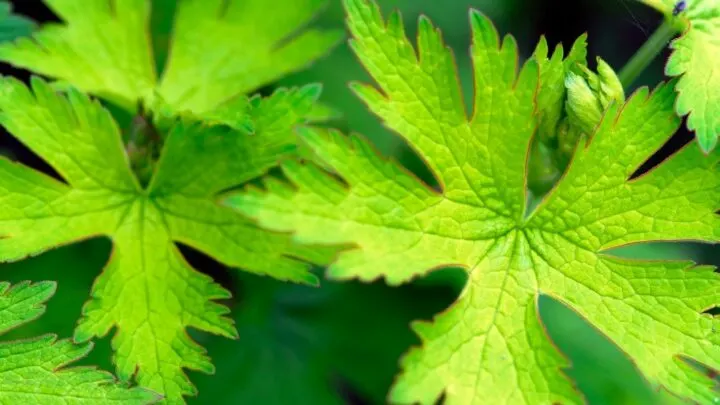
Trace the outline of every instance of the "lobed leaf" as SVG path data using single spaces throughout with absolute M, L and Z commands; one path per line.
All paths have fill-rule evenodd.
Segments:
M 468 271 L 468 281 L 456 302 L 432 322 L 417 322 L 413 327 L 424 343 L 404 356 L 402 371 L 389 397 L 390 402 L 432 404 L 443 394 L 449 404 L 522 403 L 580 403 L 583 399 L 560 369 L 568 365 L 546 334 L 536 311 L 540 294 L 558 299 L 590 322 L 630 356 L 651 384 L 681 396 L 708 403 L 717 397 L 708 378 L 678 358 L 691 358 L 713 369 L 720 369 L 720 340 L 718 320 L 703 312 L 720 303 L 720 283 L 710 267 L 694 267 L 690 261 L 646 261 L 615 257 L 605 250 L 625 245 L 656 241 L 691 240 L 720 243 L 718 152 L 706 158 L 696 148 L 686 147 L 655 169 L 638 178 L 629 179 L 639 166 L 672 135 L 680 123 L 674 112 L 673 83 L 661 85 L 650 94 L 646 88 L 635 93 L 624 105 L 612 104 L 589 140 L 582 140 L 564 177 L 532 212 L 527 206 L 526 187 L 527 156 L 537 124 L 536 104 L 544 86 L 535 58 L 518 67 L 517 49 L 511 36 L 501 40 L 488 18 L 471 11 L 475 92 L 472 117 L 465 116 L 451 54 L 428 19 L 420 19 L 416 53 L 406 38 L 396 13 L 384 22 L 377 5 L 366 0 L 347 0 L 348 22 L 353 35 L 352 47 L 379 86 L 355 85 L 358 94 L 381 119 L 414 147 L 440 181 L 442 192 L 432 190 L 397 165 L 382 159 L 360 138 L 320 129 L 303 130 L 303 138 L 333 175 L 310 163 L 289 162 L 282 167 L 291 184 L 268 178 L 264 190 L 253 188 L 229 196 L 225 202 L 274 231 L 293 232 L 301 243 L 353 245 L 357 247 L 343 252 L 327 271 L 333 278 L 370 280 L 383 277 L 391 284 L 403 283 L 441 267 L 458 266 Z
M 253 122 L 258 131 L 249 141 L 227 126 L 208 126 L 187 120 L 176 122 L 171 128 L 158 167 L 148 188 L 142 189 L 130 170 L 117 126 L 107 109 L 74 89 L 67 96 L 53 92 L 48 83 L 34 78 L 31 89 L 13 79 L 0 79 L 0 122 L 11 134 L 44 159 L 60 174 L 64 182 L 53 179 L 19 164 L 0 158 L 0 261 L 16 261 L 56 247 L 99 236 L 110 237 L 114 246 L 112 257 L 96 283 L 74 336 L 79 342 L 105 335 L 115 326 L 113 345 L 118 374 L 125 381 L 135 376 L 139 384 L 163 393 L 169 403 L 182 403 L 182 397 L 196 392 L 182 369 L 212 372 L 213 367 L 203 348 L 189 338 L 185 329 L 191 327 L 228 337 L 237 336 L 231 320 L 225 317 L 229 310 L 214 300 L 228 298 L 230 294 L 208 277 L 195 271 L 182 257 L 175 243 L 187 244 L 232 267 L 285 280 L 313 284 L 317 282 L 305 264 L 292 258 L 317 260 L 317 255 L 295 246 L 287 236 L 263 231 L 236 213 L 215 203 L 216 195 L 269 169 L 279 158 L 292 151 L 292 127 L 302 121 L 314 104 L 317 91 L 282 91 L 254 104 L 252 111 L 263 112 Z
M 140 102 L 156 112 L 169 111 L 174 115 L 187 112 L 203 117 L 207 114 L 211 117 L 226 104 L 241 102 L 245 96 L 289 73 L 300 69 L 329 51 L 343 37 L 339 31 L 308 27 L 313 17 L 325 5 L 325 0 L 282 0 L 268 17 L 265 2 L 258 0 L 181 0 L 178 4 L 174 20 L 170 52 L 165 70 L 158 80 L 153 59 L 149 26 L 151 5 L 148 0 L 45 0 L 46 4 L 63 19 L 63 24 L 47 24 L 31 37 L 0 45 L 0 60 L 37 72 L 113 102 L 133 112 Z
M 267 5 L 258 1 L 179 1 L 167 69 L 157 78 L 148 27 L 151 9 L 149 0 L 46 0 L 46 4 L 63 20 L 60 24 L 46 24 L 31 37 L 0 45 L 0 59 L 58 80 L 53 86 L 34 78 L 30 89 L 11 79 L 0 79 L 0 120 L 10 133 L 48 163 L 62 178 L 61 182 L 15 163 L 0 158 L 0 261 L 14 261 L 84 239 L 107 235 L 114 243 L 113 254 L 103 274 L 97 279 L 74 338 L 82 342 L 115 329 L 113 343 L 118 374 L 124 380 L 135 378 L 142 385 L 163 393 L 169 403 L 183 403 L 183 396 L 197 393 L 183 369 L 213 372 L 213 367 L 203 348 L 189 338 L 186 329 L 190 327 L 230 337 L 237 336 L 227 308 L 214 301 L 230 294 L 208 277 L 195 271 L 178 252 L 177 242 L 193 247 L 232 267 L 297 283 L 317 284 L 317 280 L 302 261 L 322 259 L 323 254 L 293 244 L 288 237 L 264 231 L 236 213 L 215 203 L 216 195 L 259 176 L 296 151 L 295 125 L 327 117 L 330 111 L 318 104 L 319 86 L 278 90 L 267 98 L 246 96 L 283 75 L 302 67 L 329 50 L 340 37 L 339 32 L 306 27 L 324 2 L 283 0 L 271 19 L 258 17 Z M 139 183 L 131 168 L 120 129 L 109 112 L 81 92 L 91 93 L 131 111 L 149 109 L 165 143 L 147 188 Z M 67 90 L 67 96 L 56 94 L 58 87 Z

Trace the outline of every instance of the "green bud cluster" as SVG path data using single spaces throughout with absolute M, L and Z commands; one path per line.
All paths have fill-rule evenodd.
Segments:
M 615 71 L 602 58 L 597 58 L 597 73 L 593 72 L 584 64 L 578 63 L 566 72 L 564 83 L 565 89 L 564 106 L 554 131 L 543 131 L 533 146 L 530 162 L 530 187 L 537 196 L 548 191 L 566 169 L 580 140 L 589 138 L 601 120 L 604 112 L 613 102 L 622 102 L 626 99 L 623 87 Z

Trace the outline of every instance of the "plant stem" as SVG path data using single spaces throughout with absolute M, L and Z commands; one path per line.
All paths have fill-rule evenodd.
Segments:
M 666 46 L 670 40 L 674 37 L 677 31 L 670 19 L 666 19 L 625 65 L 621 70 L 619 74 L 620 81 L 626 90 L 640 75 Z

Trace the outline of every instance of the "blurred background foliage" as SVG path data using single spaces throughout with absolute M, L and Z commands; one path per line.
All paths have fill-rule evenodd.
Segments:
M 231 307 L 241 338 L 235 341 L 189 331 L 210 353 L 218 370 L 213 377 L 190 372 L 200 394 L 188 402 L 200 404 L 297 404 L 301 405 L 350 404 L 381 404 L 397 370 L 399 357 L 411 346 L 420 343 L 408 327 L 412 320 L 429 319 L 446 308 L 457 295 L 465 279 L 461 271 L 447 268 L 405 287 L 392 289 L 380 283 L 369 284 L 324 282 L 320 289 L 290 285 L 228 269 L 200 254 L 182 246 L 183 252 L 191 263 L 232 290 L 235 298 L 225 303 Z M 471 67 L 468 55 L 469 39 L 468 8 L 473 7 L 492 17 L 501 33 L 513 33 L 525 58 L 530 55 L 540 35 L 546 35 L 551 46 L 561 43 L 567 48 L 585 31 L 589 36 L 591 65 L 598 54 L 618 70 L 659 24 L 662 16 L 632 0 L 578 0 L 570 3 L 553 0 L 379 0 L 385 12 L 395 8 L 402 10 L 408 34 L 414 36 L 419 13 L 427 14 L 443 32 L 446 42 L 454 49 L 467 101 L 472 95 Z M 591 404 L 653 404 L 678 402 L 663 393 L 651 389 L 622 352 L 560 302 L 541 295 L 538 310 L 551 338 L 573 365 L 566 371 Z M 15 264 L 0 264 L 0 279 L 15 282 L 23 280 L 58 280 L 59 288 L 44 317 L 9 334 L 11 339 L 56 332 L 62 337 L 70 337 L 91 286 L 111 253 L 110 241 L 100 238 L 61 248 Z M 323 100 L 341 114 L 333 124 L 345 131 L 359 132 L 370 138 L 382 153 L 401 162 L 431 185 L 433 180 L 423 163 L 396 135 L 388 131 L 348 90 L 347 82 L 370 80 L 346 44 L 342 44 L 323 60 L 259 92 L 267 94 L 275 87 L 317 82 L 324 84 Z M 668 259 L 691 258 L 700 263 L 718 264 L 720 256 L 718 249 L 692 243 L 630 246 L 610 253 L 640 259 Z M 161 69 L 166 57 L 175 0 L 153 0 L 152 36 Z M 3 131 L 0 135 L 0 152 L 43 171 L 48 166 Z M 39 0 L 14 0 L 15 10 L 41 23 L 58 20 Z M 103 338 L 83 364 L 94 364 L 112 371 L 110 340 Z M 343 11 L 339 0 L 330 0 L 326 11 L 317 17 L 319 25 L 342 27 Z M 687 132 L 680 132 L 640 170 L 647 170 L 691 139 Z M 640 78 L 636 85 L 654 85 L 661 80 L 665 53 Z M 20 31 L 0 32 L 2 38 L 32 28 L 26 21 L 16 20 Z M 2 66 L 2 73 L 28 79 L 29 73 Z

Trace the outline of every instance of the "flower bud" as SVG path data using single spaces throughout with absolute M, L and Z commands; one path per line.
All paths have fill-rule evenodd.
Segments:
M 591 135 L 601 118 L 605 109 L 614 101 L 622 102 L 624 98 L 624 92 L 621 83 L 612 68 L 598 57 L 598 74 L 592 72 L 586 67 L 582 66 L 579 74 L 570 72 L 566 77 L 565 86 L 567 90 L 566 111 L 569 121 L 569 125 L 579 130 L 581 134 Z
M 612 101 L 620 102 L 624 102 L 625 98 L 624 90 L 621 82 L 614 70 L 604 61 L 600 58 L 597 58 L 597 66 L 599 77 L 599 81 L 600 85 L 599 92 L 600 101 L 603 108 L 607 108 Z
M 591 88 L 588 82 L 585 78 L 573 73 L 569 73 L 566 78 L 565 82 L 565 86 L 567 90 L 566 111 L 571 125 L 580 129 L 582 133 L 590 133 L 600 120 L 602 116 L 602 107 L 596 94 Z

